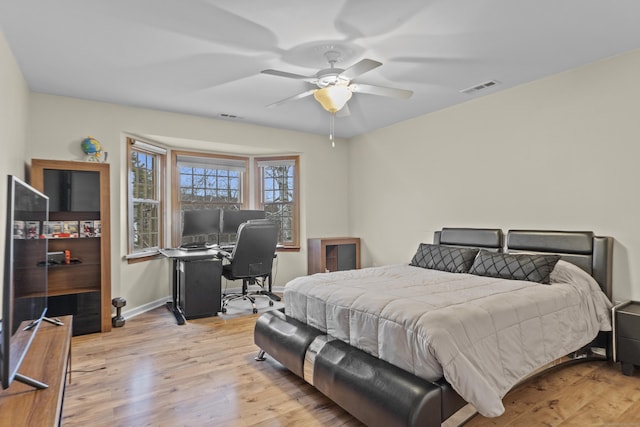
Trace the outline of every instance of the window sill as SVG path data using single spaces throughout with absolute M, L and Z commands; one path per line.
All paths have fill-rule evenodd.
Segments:
M 127 261 L 128 264 L 130 264 L 152 260 L 163 258 L 166 258 L 158 250 L 140 253 L 129 254 L 124 257 Z
M 298 252 L 300 251 L 300 247 L 298 246 L 279 246 L 276 248 L 276 252 Z

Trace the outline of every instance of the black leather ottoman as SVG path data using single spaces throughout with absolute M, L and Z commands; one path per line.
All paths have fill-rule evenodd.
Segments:
M 315 357 L 314 376 L 314 386 L 324 394 L 368 426 L 440 426 L 443 416 L 443 389 L 441 385 L 424 380 L 338 340 L 327 342 Z M 455 392 L 446 409 L 454 412 L 466 404 Z
M 262 350 L 271 356 L 294 373 L 304 379 L 303 372 L 304 359 L 306 351 L 310 344 L 317 336 L 322 335 L 320 331 L 285 315 L 281 310 L 271 310 L 261 315 L 257 320 L 254 330 L 254 342 Z

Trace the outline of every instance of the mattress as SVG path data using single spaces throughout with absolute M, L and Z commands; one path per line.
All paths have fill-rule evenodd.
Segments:
M 503 414 L 502 397 L 519 381 L 535 370 L 590 343 L 600 331 L 611 330 L 609 302 L 593 278 L 574 265 L 560 260 L 551 275 L 552 284 L 546 285 L 525 281 L 503 279 L 426 269 L 405 264 L 329 273 L 323 273 L 297 278 L 287 284 L 284 292 L 285 310 L 288 315 L 368 353 L 429 381 L 444 377 L 460 395 L 484 416 L 492 417 Z

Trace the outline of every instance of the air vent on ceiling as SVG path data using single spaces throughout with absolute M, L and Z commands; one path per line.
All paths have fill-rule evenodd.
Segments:
M 461 93 L 470 94 L 492 87 L 498 84 L 499 82 L 495 80 L 491 80 L 486 82 L 485 82 L 468 88 L 463 90 L 460 90 Z
M 243 118 L 236 115 L 227 113 L 221 113 L 220 112 L 219 117 L 225 119 L 229 119 L 236 120 L 241 119 Z

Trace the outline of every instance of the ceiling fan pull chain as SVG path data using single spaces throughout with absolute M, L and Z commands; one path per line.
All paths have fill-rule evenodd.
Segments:
M 331 112 L 330 115 L 330 129 L 329 138 L 332 144 L 332 148 L 335 148 L 334 134 L 335 120 L 335 112 Z

